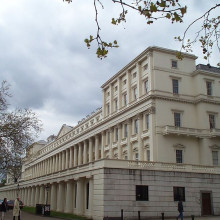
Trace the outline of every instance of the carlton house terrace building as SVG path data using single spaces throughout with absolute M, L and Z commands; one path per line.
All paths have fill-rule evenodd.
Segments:
M 184 210 L 184 216 L 220 215 L 220 69 L 206 65 L 195 65 L 196 56 L 185 53 L 183 60 L 177 60 L 176 51 L 158 47 L 149 47 L 134 59 L 102 85 L 102 107 L 83 118 L 75 127 L 63 125 L 56 137 L 50 137 L 47 142 L 42 141 L 34 143 L 28 147 L 22 170 L 22 174 L 19 184 L 8 181 L 5 187 L 0 188 L 0 198 L 14 199 L 17 193 L 26 206 L 34 206 L 38 204 L 45 204 L 46 196 L 52 210 L 80 215 L 96 220 L 101 220 L 105 218 L 113 219 L 120 216 L 122 208 L 125 219 L 137 219 L 139 210 L 142 218 L 160 217 L 162 212 L 167 217 L 177 217 L 177 204 L 179 200 L 183 200 Z M 47 194 L 45 188 L 50 189 Z

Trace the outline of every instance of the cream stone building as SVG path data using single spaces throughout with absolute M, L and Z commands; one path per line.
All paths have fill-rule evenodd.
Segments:
M 4 188 L 0 188 L 0 197 L 15 198 L 17 192 L 26 206 L 34 206 L 39 203 L 45 203 L 47 195 L 45 186 L 49 186 L 48 200 L 52 210 L 83 215 L 96 220 L 107 218 L 119 217 L 122 209 L 124 216 L 128 219 L 137 218 L 139 210 L 142 217 L 159 217 L 162 212 L 167 216 L 177 216 L 177 201 L 183 200 L 185 216 L 220 215 L 220 69 L 200 64 L 196 66 L 195 61 L 197 57 L 191 54 L 184 54 L 183 60 L 177 60 L 176 51 L 157 47 L 149 47 L 101 86 L 103 94 L 102 107 L 84 118 L 74 127 L 63 125 L 58 135 L 46 143 L 35 143 L 28 148 L 21 179 L 18 184 L 9 183 Z

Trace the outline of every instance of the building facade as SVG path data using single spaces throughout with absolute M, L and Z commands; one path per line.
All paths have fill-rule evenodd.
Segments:
M 185 215 L 220 215 L 220 94 L 220 68 L 202 65 L 195 65 L 196 56 L 189 54 L 184 54 L 183 60 L 176 60 L 176 51 L 157 47 L 149 47 L 106 82 L 102 86 L 103 97 L 102 107 L 84 118 L 74 127 L 63 125 L 58 135 L 48 142 L 39 147 L 39 143 L 32 144 L 27 150 L 27 155 L 24 161 L 22 177 L 18 184 L 9 184 L 0 190 L 0 197 L 6 196 L 12 199 L 18 194 L 26 206 L 34 206 L 38 203 L 44 203 L 47 199 L 53 210 L 81 215 L 100 220 L 106 217 L 110 218 L 119 217 L 122 208 L 127 219 L 136 219 L 140 210 L 142 217 L 159 217 L 163 211 L 166 216 L 177 216 L 177 202 L 181 199 L 184 203 Z

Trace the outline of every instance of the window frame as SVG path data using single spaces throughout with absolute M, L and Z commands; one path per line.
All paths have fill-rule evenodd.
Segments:
M 179 112 L 174 112 L 174 126 L 177 127 L 181 127 L 181 113 Z M 178 116 L 178 117 L 177 118 L 177 116 Z
M 209 81 L 206 81 L 206 93 L 208 96 L 212 96 L 213 94 L 213 82 Z
M 144 82 L 144 87 L 146 95 L 149 91 L 149 83 L 148 85 L 149 82 L 147 78 Z
M 136 196 L 136 201 L 149 201 L 149 186 L 145 185 L 136 185 L 136 192 L 135 190 L 136 194 L 135 194 Z
M 174 186 L 173 189 L 173 195 L 174 201 L 181 201 L 185 202 L 185 187 Z
M 183 163 L 183 150 L 181 149 L 176 149 L 175 154 L 176 152 L 176 163 L 181 164 Z
M 128 124 L 124 124 L 124 138 L 127 138 L 128 136 Z
M 216 115 L 214 114 L 209 114 L 209 126 L 210 130 L 217 128 L 216 127 Z
M 173 94 L 179 94 L 179 80 L 174 78 L 172 80 L 172 86 Z
M 218 166 L 219 164 L 219 151 L 217 150 L 212 150 L 212 160 L 213 166 Z M 214 155 L 215 152 L 216 155 Z M 214 158 L 215 157 L 217 158 Z
M 179 68 L 178 67 L 178 61 L 176 60 L 171 60 L 171 67 L 175 69 Z
M 138 119 L 135 119 L 134 122 L 134 134 L 138 134 Z

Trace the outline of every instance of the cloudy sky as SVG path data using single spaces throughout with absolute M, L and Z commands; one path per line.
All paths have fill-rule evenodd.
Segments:
M 119 8 L 109 0 L 103 0 L 105 8 L 99 12 L 100 25 L 102 29 L 101 34 L 106 41 L 112 41 L 116 39 L 121 47 L 111 50 L 107 59 L 99 60 L 95 54 L 95 45 L 90 49 L 86 48 L 84 41 L 90 34 L 95 36 L 96 30 L 94 9 L 92 0 L 74 0 L 71 4 L 65 3 L 61 0 L 0 0 L 0 81 L 7 80 L 11 87 L 11 92 L 13 96 L 9 101 L 11 105 L 10 108 L 31 108 L 36 112 L 39 118 L 43 123 L 44 129 L 39 138 L 45 139 L 52 134 L 57 134 L 64 123 L 72 126 L 76 125 L 78 121 L 102 105 L 101 85 L 117 72 L 140 53 L 149 46 L 158 46 L 178 50 L 181 46 L 174 40 L 174 36 L 181 35 L 191 20 L 200 16 L 209 8 L 217 3 L 217 0 L 208 1 L 206 0 L 191 0 L 188 6 L 188 14 L 185 19 L 183 24 L 172 25 L 166 21 L 160 21 L 151 26 L 147 26 L 145 20 L 133 12 L 128 13 L 127 23 L 116 27 L 111 25 L 111 18 L 119 13 Z M 199 57 L 196 63 L 206 63 L 202 59 L 202 55 L 199 46 L 194 48 L 194 54 Z M 216 48 L 213 53 L 213 57 L 210 61 L 211 65 L 216 65 L 219 59 L 219 54 Z M 219 14 L 219 10 L 214 13 Z M 197 30 L 195 26 L 192 30 Z

